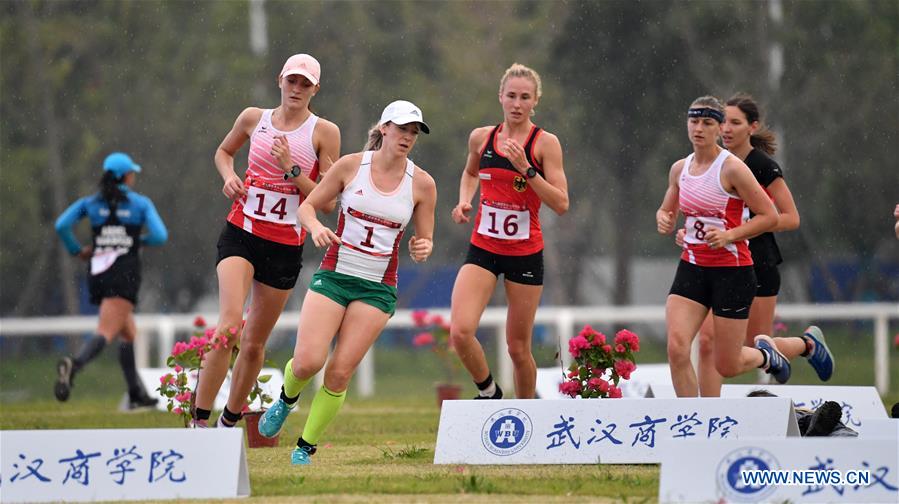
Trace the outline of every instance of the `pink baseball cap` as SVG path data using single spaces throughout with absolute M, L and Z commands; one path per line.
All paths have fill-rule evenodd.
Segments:
M 287 59 L 279 75 L 279 79 L 290 75 L 302 75 L 311 81 L 314 85 L 319 83 L 321 71 L 319 62 L 313 57 L 307 54 L 296 54 Z

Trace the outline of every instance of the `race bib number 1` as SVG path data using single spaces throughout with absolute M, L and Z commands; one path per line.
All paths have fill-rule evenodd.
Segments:
M 300 194 L 287 194 L 249 185 L 247 189 L 248 193 L 243 209 L 245 215 L 254 219 L 288 225 L 296 225 L 296 210 L 300 203 Z
M 482 202 L 480 223 L 478 229 L 478 233 L 492 238 L 512 240 L 521 240 L 529 238 L 530 224 L 529 212 L 526 210 L 515 210 L 496 208 Z

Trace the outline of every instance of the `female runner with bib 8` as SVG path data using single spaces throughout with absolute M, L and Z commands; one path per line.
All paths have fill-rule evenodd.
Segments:
M 335 124 L 319 117 L 310 110 L 310 102 L 320 89 L 321 69 L 318 60 L 306 54 L 296 54 L 286 61 L 277 79 L 280 90 L 280 104 L 276 109 L 247 108 L 241 113 L 215 153 L 215 165 L 224 182 L 222 192 L 233 204 L 218 242 L 217 268 L 220 312 L 215 336 L 227 341 L 226 345 L 206 353 L 196 391 L 195 427 L 206 427 L 215 398 L 227 374 L 233 345 L 239 341 L 240 351 L 233 368 L 228 402 L 218 421 L 218 426 L 231 427 L 238 421 L 248 395 L 263 365 L 265 344 L 299 276 L 305 233 L 296 221 L 296 210 L 305 197 L 315 188 L 319 174 L 325 174 L 339 156 L 340 132 Z M 234 156 L 248 139 L 250 144 L 245 181 L 235 173 Z M 252 291 L 246 325 L 242 327 L 243 306 Z
M 451 340 L 463 364 L 470 374 L 479 391 L 475 399 L 501 399 L 504 391 L 494 382 L 482 347 L 475 336 L 479 321 L 495 289 L 499 276 L 503 276 L 508 305 L 506 339 L 513 366 L 516 398 L 534 398 L 536 383 L 536 366 L 531 350 L 533 326 L 543 287 L 543 240 L 539 217 L 540 206 L 545 204 L 561 216 L 568 210 L 569 201 L 561 147 L 558 137 L 532 124 L 531 117 L 542 93 L 540 77 L 534 70 L 516 63 L 507 69 L 501 80 L 498 97 L 503 111 L 503 121 L 498 125 L 475 128 L 469 136 L 467 161 L 461 177 L 459 200 L 451 215 L 455 223 L 464 224 L 470 222 L 471 200 L 480 185 L 480 195 L 468 254 L 454 285 L 451 303 Z

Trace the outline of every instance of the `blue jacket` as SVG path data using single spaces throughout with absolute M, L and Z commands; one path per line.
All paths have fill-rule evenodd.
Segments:
M 160 245 L 166 242 L 168 237 L 167 229 L 152 202 L 149 198 L 133 191 L 124 184 L 119 186 L 127 197 L 127 201 L 120 202 L 117 207 L 116 216 L 121 223 L 126 226 L 141 226 L 146 225 L 148 233 L 141 236 L 141 244 L 148 245 Z M 96 228 L 103 225 L 109 217 L 109 206 L 101 197 L 99 193 L 89 196 L 80 198 L 63 212 L 56 221 L 55 228 L 69 253 L 76 256 L 83 248 L 75 237 L 72 228 L 78 221 L 85 217 L 89 218 L 92 228 Z

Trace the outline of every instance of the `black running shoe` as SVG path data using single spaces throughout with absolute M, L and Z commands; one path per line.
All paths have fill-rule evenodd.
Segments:
M 158 402 L 158 398 L 152 398 L 145 394 L 130 399 L 128 405 L 128 411 L 133 412 L 152 409 L 156 406 Z
M 482 396 L 479 394 L 473 398 L 476 399 L 502 399 L 503 397 L 503 392 L 499 385 L 495 383 L 495 387 L 496 389 L 493 395 L 488 397 Z
M 58 377 L 54 387 L 54 394 L 57 400 L 61 402 L 67 401 L 70 395 L 70 392 L 73 385 L 72 380 L 73 360 L 67 356 L 58 361 L 57 368 Z
M 808 428 L 805 435 L 810 437 L 813 436 L 829 436 L 839 423 L 842 416 L 842 407 L 837 403 L 833 401 L 826 401 L 824 404 L 817 408 L 811 417 Z

